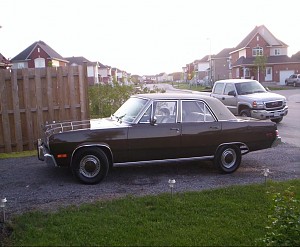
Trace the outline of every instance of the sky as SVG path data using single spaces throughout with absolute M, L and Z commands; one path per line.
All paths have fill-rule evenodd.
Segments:
M 63 57 L 82 56 L 93 62 L 98 61 L 103 64 L 120 69 L 132 74 L 145 75 L 155 75 L 163 72 L 167 73 L 180 72 L 185 65 L 210 54 L 216 54 L 225 48 L 231 48 L 237 46 L 256 26 L 265 25 L 274 36 L 288 45 L 288 56 L 300 51 L 300 33 L 298 29 L 300 22 L 300 18 L 294 10 L 300 10 L 300 1 L 292 0 L 279 1 L 269 0 L 251 0 L 247 1 L 233 0 L 110 0 L 53 0 L 49 1 L 31 0 L 12 0 L 8 1 L 0 0 L 0 52 L 7 58 L 12 58 L 35 42 L 41 40 L 47 44 Z

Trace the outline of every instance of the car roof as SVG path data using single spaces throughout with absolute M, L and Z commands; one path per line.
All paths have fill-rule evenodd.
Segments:
M 220 100 L 212 97 L 207 93 L 201 92 L 192 92 L 188 93 L 158 93 L 142 94 L 138 94 L 131 96 L 133 97 L 144 98 L 152 100 L 201 100 L 206 102 L 213 111 L 218 119 L 219 120 L 231 120 L 236 119 L 236 118 Z
M 235 83 L 250 82 L 255 81 L 257 80 L 249 79 L 228 79 L 224 80 L 220 80 L 215 82 L 215 83 L 219 82 L 223 82 L 228 83 L 226 82 Z
M 134 97 L 142 97 L 155 100 L 164 99 L 170 100 L 179 99 L 181 100 L 186 99 L 204 99 L 211 98 L 208 94 L 202 93 L 204 94 L 191 92 L 189 93 L 158 93 L 140 94 L 134 95 Z

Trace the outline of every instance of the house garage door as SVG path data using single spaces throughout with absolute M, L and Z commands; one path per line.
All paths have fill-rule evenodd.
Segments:
M 285 83 L 285 79 L 289 77 L 290 75 L 294 74 L 294 71 L 292 70 L 283 70 L 285 71 L 280 71 L 280 85 L 284 85 Z

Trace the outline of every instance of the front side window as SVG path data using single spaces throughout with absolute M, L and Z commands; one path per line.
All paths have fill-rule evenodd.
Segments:
M 261 47 L 254 47 L 252 50 L 252 55 L 255 56 L 262 56 L 263 54 L 263 48 Z
M 231 83 L 227 83 L 224 90 L 224 94 L 227 95 L 230 93 L 228 92 L 235 92 L 235 88 L 233 84 Z
M 192 122 L 212 122 L 215 120 L 204 102 L 198 101 L 183 101 L 182 104 L 182 121 L 183 123 Z
M 177 101 L 157 101 L 153 103 L 154 117 L 156 118 L 156 122 L 159 123 L 174 123 L 176 122 L 177 112 Z

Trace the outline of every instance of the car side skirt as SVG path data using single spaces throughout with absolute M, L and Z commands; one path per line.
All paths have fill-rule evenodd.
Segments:
M 202 156 L 204 157 L 199 157 L 181 158 L 171 159 L 157 160 L 137 161 L 133 162 L 115 163 L 113 165 L 114 167 L 123 166 L 128 166 L 141 165 L 158 164 L 167 163 L 178 162 L 195 161 L 213 160 L 214 156 Z

